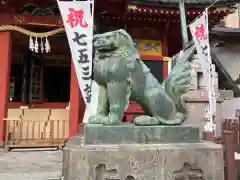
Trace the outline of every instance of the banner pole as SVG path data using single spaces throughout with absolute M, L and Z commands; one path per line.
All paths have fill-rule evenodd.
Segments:
M 184 50 L 186 43 L 187 45 L 188 39 L 187 25 L 186 20 L 185 9 L 184 0 L 179 0 L 179 11 L 180 15 L 181 27 L 182 38 L 183 48 Z

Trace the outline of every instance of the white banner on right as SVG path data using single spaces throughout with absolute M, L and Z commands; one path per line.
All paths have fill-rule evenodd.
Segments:
M 197 52 L 201 61 L 201 65 L 203 69 L 204 81 L 204 83 L 208 91 L 209 104 L 207 112 L 209 122 L 207 123 L 205 127 L 206 131 L 210 131 L 213 132 L 215 128 L 214 118 L 216 114 L 216 98 L 214 84 L 213 71 L 214 65 L 213 67 L 212 62 L 210 50 L 209 36 L 208 23 L 208 10 L 206 9 L 199 18 L 198 18 L 191 24 L 190 25 L 190 30 L 193 37 L 194 42 L 196 46 Z

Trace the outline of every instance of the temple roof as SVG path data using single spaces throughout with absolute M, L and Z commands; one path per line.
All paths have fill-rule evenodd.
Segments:
M 185 0 L 183 1 L 187 4 L 211 4 L 215 2 L 215 0 Z M 178 0 L 136 0 L 134 1 L 145 2 L 143 1 L 148 2 L 153 2 L 168 3 L 177 3 L 180 1 Z M 228 3 L 230 2 L 235 3 L 240 2 L 239 0 L 220 0 L 216 2 L 219 3 Z
M 174 5 L 178 5 L 179 0 L 132 0 L 131 3 L 135 4 L 152 5 L 160 6 L 163 5 L 170 5 L 170 6 Z M 185 4 L 188 6 L 194 5 L 195 6 L 197 5 L 202 6 L 206 6 L 211 4 L 215 2 L 215 0 L 184 0 Z M 240 0 L 218 0 L 215 4 L 214 6 L 223 6 L 234 5 L 238 3 L 240 3 Z
M 215 35 L 224 36 L 240 36 L 240 30 L 239 28 L 235 28 L 221 27 L 214 27 L 213 29 L 212 27 L 211 34 Z
M 239 44 L 240 40 L 240 30 L 239 28 L 235 28 L 219 27 L 213 27 L 210 32 L 211 38 L 212 40 L 218 42 L 216 43 L 222 45 L 227 44 Z
M 230 70 L 230 72 L 226 70 L 226 69 L 222 64 L 217 56 L 217 54 L 212 51 L 211 52 L 211 57 L 214 64 L 215 64 L 219 71 L 218 73 L 221 73 L 228 83 L 229 86 L 232 91 L 234 92 L 235 96 L 236 97 L 240 97 L 240 90 L 239 88 L 233 79 L 231 75 L 232 74 Z

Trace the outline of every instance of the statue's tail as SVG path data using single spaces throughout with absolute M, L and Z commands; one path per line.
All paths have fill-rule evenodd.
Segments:
M 195 45 L 191 44 L 181 53 L 180 53 L 173 57 L 177 63 L 171 71 L 164 83 L 165 88 L 166 92 L 175 102 L 177 111 L 181 114 L 187 116 L 187 108 L 185 102 L 186 98 L 182 95 L 184 94 L 189 90 L 189 86 L 191 81 L 191 66 L 190 61 L 192 57 L 196 50 L 196 49 Z M 186 117 L 181 117 L 184 118 L 188 118 Z
M 174 62 L 174 68 L 173 68 L 174 70 L 177 66 L 178 65 L 185 63 L 187 61 L 189 62 L 191 59 L 192 55 L 196 52 L 196 48 L 193 41 L 189 41 L 185 46 L 185 49 L 184 49 L 175 55 L 171 58 L 171 62 Z

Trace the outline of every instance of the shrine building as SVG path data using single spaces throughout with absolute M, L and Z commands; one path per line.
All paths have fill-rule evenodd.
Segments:
M 0 80 L 0 146 L 6 141 L 8 141 L 16 144 L 22 140 L 39 140 L 59 138 L 59 133 L 67 139 L 83 132 L 83 126 L 82 121 L 85 108 L 84 102 L 79 89 L 75 71 L 71 59 L 71 55 L 66 35 L 64 31 L 62 19 L 56 1 L 42 0 L 43 1 L 27 0 L 16 1 L 14 0 L 0 0 L 0 49 L 1 53 Z M 135 0 L 131 1 L 123 0 L 95 0 L 94 22 L 99 32 L 105 32 L 122 28 L 128 31 L 138 45 L 141 58 L 145 64 L 149 67 L 153 75 L 161 82 L 167 77 L 169 69 L 169 58 L 178 52 L 182 49 L 182 41 L 179 9 L 177 0 Z M 236 10 L 232 5 L 237 0 L 220 0 L 209 9 L 209 20 L 210 26 L 216 25 L 226 16 Z M 187 24 L 191 23 L 194 19 L 202 13 L 207 6 L 214 2 L 214 0 L 185 0 L 186 16 Z M 131 117 L 139 113 L 142 113 L 142 109 L 136 104 L 132 102 L 126 112 L 126 116 L 125 121 L 129 121 Z M 44 38 L 36 38 L 35 33 L 52 31 Z M 59 121 L 56 124 L 55 120 L 66 120 L 63 126 Z M 38 45 L 38 52 L 29 50 L 36 48 L 36 42 Z M 41 125 L 35 122 L 44 122 L 46 125 Z

